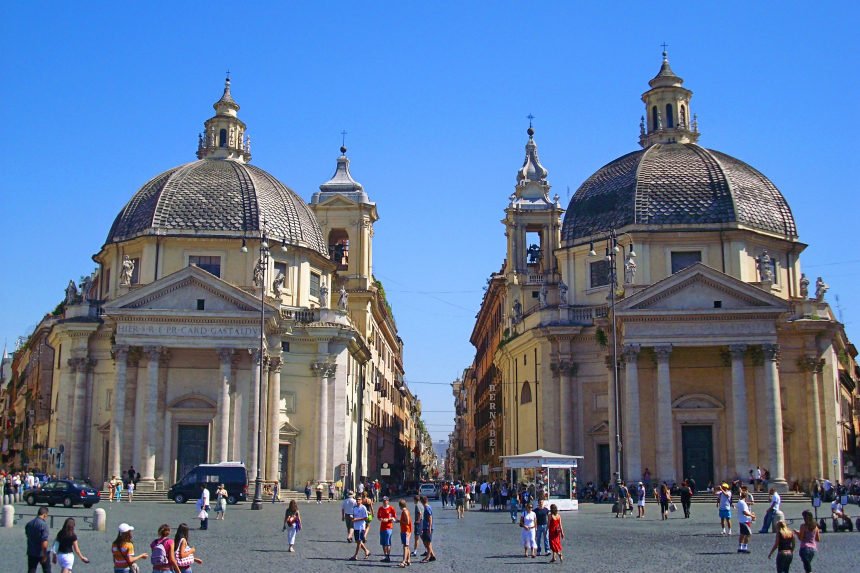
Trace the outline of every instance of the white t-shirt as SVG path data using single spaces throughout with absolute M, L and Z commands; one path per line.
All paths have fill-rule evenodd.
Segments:
M 719 509 L 724 510 L 731 510 L 731 498 L 732 494 L 729 490 L 729 492 L 721 492 L 718 494 L 719 500 Z
M 347 515 L 353 516 L 353 510 L 357 503 L 354 497 L 347 497 L 342 503 L 342 511 Z
M 366 507 L 363 505 L 359 504 L 354 507 L 353 512 L 353 519 L 354 517 L 353 526 L 354 530 L 359 531 L 365 530 L 366 526 L 366 522 L 364 518 L 368 518 L 368 513 Z M 356 520 L 362 520 L 360 521 L 354 521 Z
M 207 487 L 202 490 L 202 494 L 201 498 L 203 502 L 204 507 L 209 505 L 210 497 L 210 493 Z
M 747 503 L 744 499 L 740 499 L 737 503 L 738 517 L 738 522 L 747 524 L 751 523 L 751 517 L 744 515 L 744 512 L 751 512 Z
M 761 479 L 762 475 L 762 474 L 761 470 L 757 468 L 756 471 L 756 479 L 759 480 Z
M 771 501 L 773 505 L 773 510 L 775 511 L 780 509 L 781 498 L 777 492 L 774 492 L 774 493 L 771 498 Z
M 834 500 L 831 504 L 831 508 L 832 512 L 838 512 L 842 513 L 843 507 L 839 500 Z

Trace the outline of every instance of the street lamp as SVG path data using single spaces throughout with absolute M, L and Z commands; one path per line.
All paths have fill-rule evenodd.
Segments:
M 259 250 L 259 259 L 254 269 L 254 284 L 261 289 L 260 323 L 261 327 L 260 342 L 260 364 L 258 370 L 259 375 L 258 386 L 258 405 L 257 454 L 255 484 L 255 490 L 251 510 L 262 510 L 263 506 L 262 491 L 262 445 L 263 425 L 262 421 L 263 409 L 263 375 L 265 360 L 265 299 L 266 273 L 270 251 L 266 231 L 266 220 L 262 219 L 261 240 Z M 244 237 L 241 252 L 248 252 Z
M 626 233 L 619 233 L 615 228 L 603 233 L 606 243 L 604 260 L 609 263 L 610 304 L 611 308 L 613 340 L 613 382 L 615 434 L 616 478 L 616 492 L 620 491 L 623 482 L 622 475 L 620 428 L 620 411 L 617 342 L 617 323 L 615 317 L 615 309 L 616 291 L 618 286 L 617 269 L 617 255 L 621 250 L 618 245 L 618 235 L 625 235 L 631 239 L 629 257 L 635 257 L 632 237 Z M 590 244 L 589 257 L 597 257 L 593 240 Z

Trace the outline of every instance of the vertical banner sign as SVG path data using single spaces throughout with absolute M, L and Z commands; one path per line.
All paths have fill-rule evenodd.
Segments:
M 489 446 L 491 455 L 495 457 L 496 435 L 496 422 L 495 422 L 497 413 L 496 408 L 496 385 L 493 383 L 489 385 L 489 400 L 488 404 L 490 417 Z

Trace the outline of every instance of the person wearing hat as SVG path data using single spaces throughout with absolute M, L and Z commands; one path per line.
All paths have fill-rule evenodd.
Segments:
M 637 498 L 638 496 L 637 509 L 638 513 L 637 518 L 645 518 L 645 512 L 646 490 L 643 482 L 641 480 L 637 485 Z
M 342 520 L 346 525 L 348 533 L 347 538 L 347 542 L 350 543 L 353 541 L 353 510 L 357 504 L 354 492 L 350 490 L 347 493 L 346 497 L 342 503 L 341 509 L 342 513 Z
M 722 530 L 721 535 L 732 535 L 731 512 L 731 507 L 732 493 L 727 483 L 722 483 L 717 492 L 719 513 Z
M 382 503 L 377 512 L 377 517 L 380 523 L 380 543 L 383 549 L 384 557 L 381 562 L 390 562 L 390 555 L 393 530 L 393 524 L 396 520 L 397 516 L 396 511 L 393 507 L 389 505 L 389 496 L 382 496 Z
M 132 532 L 135 528 L 125 523 L 121 523 L 118 528 L 118 535 L 111 546 L 111 550 L 113 557 L 114 573 L 131 573 L 133 564 L 142 559 L 146 559 L 150 556 L 146 553 L 135 555 L 132 540 Z

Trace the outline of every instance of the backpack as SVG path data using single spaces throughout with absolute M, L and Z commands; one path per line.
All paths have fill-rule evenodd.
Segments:
M 165 545 L 166 539 L 160 539 L 155 541 L 155 544 L 152 548 L 150 559 L 151 564 L 156 566 L 167 565 L 169 562 Z

